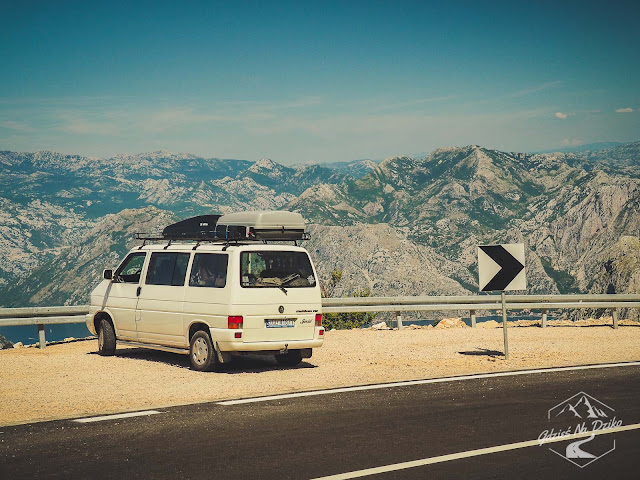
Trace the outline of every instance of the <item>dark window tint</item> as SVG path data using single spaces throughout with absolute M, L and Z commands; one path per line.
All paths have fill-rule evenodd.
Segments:
M 180 286 L 184 285 L 189 257 L 189 253 L 181 253 L 159 252 L 157 253 L 152 253 L 146 278 L 146 284 L 155 285 L 167 285 Z
M 224 254 L 213 254 L 199 253 L 195 255 L 191 272 L 189 283 L 190 286 L 207 287 L 221 288 L 225 287 L 226 283 L 228 256 Z
M 255 252 L 241 252 L 241 287 L 293 287 L 314 287 L 316 282 L 308 255 L 303 252 L 281 251 L 259 251 Z
M 117 270 L 114 276 L 114 281 L 118 283 L 139 283 L 141 272 L 145 261 L 146 253 L 142 252 L 129 255 Z

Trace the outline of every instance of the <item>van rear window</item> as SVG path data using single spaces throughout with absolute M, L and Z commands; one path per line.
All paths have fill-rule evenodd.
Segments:
M 251 288 L 282 287 L 292 288 L 301 287 L 315 287 L 316 282 L 308 255 L 304 252 L 280 251 L 241 252 L 241 286 Z
M 197 253 L 194 258 L 189 284 L 190 286 L 205 287 L 224 288 L 226 284 L 228 257 L 227 255 L 221 254 Z

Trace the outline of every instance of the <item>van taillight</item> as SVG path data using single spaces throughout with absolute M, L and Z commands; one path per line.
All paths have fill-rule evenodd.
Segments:
M 322 326 L 322 314 L 316 314 L 315 317 L 315 326 Z
M 241 316 L 228 316 L 228 328 L 231 329 L 242 329 L 243 327 L 243 317 Z

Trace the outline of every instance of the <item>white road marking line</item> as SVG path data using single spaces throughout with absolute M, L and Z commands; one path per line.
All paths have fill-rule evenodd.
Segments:
M 539 439 L 526 441 L 467 451 L 417 460 L 388 465 L 316 478 L 311 480 L 346 480 L 405 469 L 477 456 L 535 446 L 541 444 Z M 545 441 L 544 445 L 551 443 L 565 441 L 594 435 L 602 435 L 631 430 L 640 429 L 640 423 L 630 425 L 575 434 L 565 436 L 551 439 Z
M 88 423 L 102 421 L 119 419 L 150 415 L 162 413 L 162 412 L 155 410 L 149 410 L 147 411 L 142 411 L 126 413 L 110 415 L 77 419 L 71 420 L 79 423 Z
M 339 393 L 370 390 L 436 383 L 451 382 L 486 378 L 512 376 L 554 372 L 581 370 L 633 366 L 640 366 L 640 361 L 635 362 L 617 363 L 591 365 L 547 368 L 505 372 L 500 372 L 440 378 L 398 382 L 358 386 L 337 388 L 295 393 L 266 396 L 224 401 L 217 402 L 217 404 L 225 406 L 285 399 Z

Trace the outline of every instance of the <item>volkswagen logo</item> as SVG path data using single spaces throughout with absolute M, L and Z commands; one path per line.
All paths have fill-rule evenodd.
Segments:
M 280 314 L 283 314 L 285 309 L 284 310 L 284 306 L 279 306 L 278 310 Z

